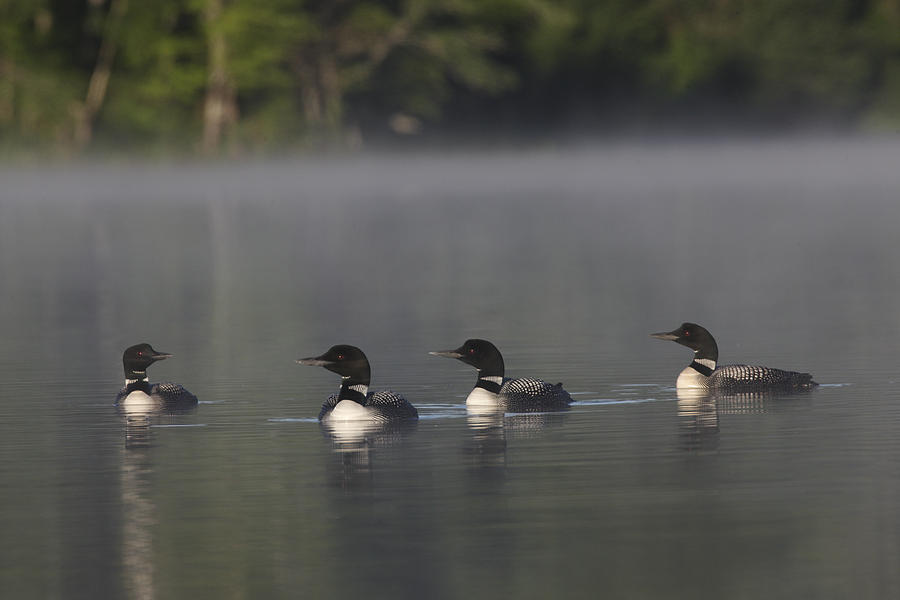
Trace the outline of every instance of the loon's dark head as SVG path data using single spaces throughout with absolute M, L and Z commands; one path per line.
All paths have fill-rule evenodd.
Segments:
M 156 361 L 163 360 L 172 356 L 172 354 L 157 352 L 148 343 L 142 343 L 130 347 L 125 350 L 123 354 L 123 365 L 126 379 L 142 379 L 146 378 L 146 369 Z
M 717 345 L 712 335 L 702 326 L 692 323 L 687 322 L 670 332 L 664 332 L 651 334 L 651 337 L 665 340 L 669 340 L 691 348 L 696 353 L 696 358 L 718 360 L 718 350 Z
M 320 356 L 298 359 L 296 363 L 312 366 L 320 366 L 338 374 L 350 385 L 361 384 L 368 385 L 370 381 L 370 366 L 366 356 L 361 349 L 350 345 L 336 345 Z
M 469 339 L 461 346 L 455 350 L 430 352 L 431 355 L 440 356 L 457 359 L 476 368 L 482 376 L 504 376 L 504 363 L 501 353 L 491 342 L 481 339 Z

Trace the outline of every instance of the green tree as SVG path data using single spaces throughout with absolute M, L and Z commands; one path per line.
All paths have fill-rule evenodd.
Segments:
M 164 150 L 199 147 L 202 131 L 203 105 L 208 78 L 208 49 L 204 31 L 203 4 L 197 0 L 154 0 L 154 2 L 132 2 L 124 22 L 114 71 L 110 79 L 108 97 L 103 111 L 98 117 L 98 134 L 104 142 L 127 147 L 137 146 Z
M 94 121 L 105 100 L 115 58 L 118 48 L 122 24 L 128 9 L 128 0 L 109 0 L 109 8 L 107 14 L 103 17 L 99 35 L 99 45 L 95 65 L 91 72 L 84 101 L 74 109 L 74 140 L 77 148 L 82 149 L 89 144 L 93 136 Z
M 97 148 L 244 153 L 277 149 L 357 146 L 369 132 L 413 133 L 420 130 L 448 130 L 468 119 L 494 126 L 501 121 L 515 129 L 605 119 L 629 114 L 652 125 L 664 122 L 660 115 L 704 115 L 707 108 L 764 122 L 789 123 L 810 118 L 869 128 L 896 128 L 900 120 L 900 2 L 896 0 L 840 0 L 825 4 L 811 0 L 355 0 L 77 0 L 0 0 L 0 148 L 3 152 L 70 153 Z
M 415 119 L 438 118 L 455 85 L 489 94 L 497 93 L 515 84 L 515 74 L 497 58 L 505 43 L 499 31 L 482 22 L 483 3 L 476 0 L 406 0 L 395 4 L 380 2 L 318 2 L 310 6 L 316 31 L 294 53 L 292 62 L 299 85 L 306 124 L 316 134 L 339 135 L 346 126 L 348 104 L 360 105 L 359 99 L 378 107 L 386 117 L 398 113 L 407 113 Z
M 0 138 L 6 151 L 22 150 L 35 151 L 45 148 L 65 149 L 72 145 L 72 112 L 79 96 L 80 78 L 73 62 L 72 50 L 68 43 L 70 39 L 63 30 L 65 23 L 60 23 L 47 0 L 0 0 Z

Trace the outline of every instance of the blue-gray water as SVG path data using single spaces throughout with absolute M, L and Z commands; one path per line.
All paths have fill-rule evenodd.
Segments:
M 349 159 L 205 167 L 6 169 L 0 175 L 0 587 L 4 598 L 888 598 L 900 596 L 900 398 L 897 357 L 900 350 L 900 143 L 825 141 L 613 147 L 588 151 Z M 358 344 L 373 362 L 373 387 L 397 389 L 420 408 L 421 421 L 410 431 L 370 435 L 364 444 L 336 443 L 314 421 L 321 403 L 338 385 L 337 375 L 293 363 L 337 343 Z M 723 362 L 747 362 L 812 372 L 823 387 L 802 396 L 718 401 L 677 398 L 673 380 L 691 358 L 688 349 L 647 337 L 687 320 L 705 324 L 717 338 Z M 426 355 L 476 336 L 491 339 L 503 350 L 508 373 L 562 381 L 579 402 L 566 414 L 484 420 L 468 417 L 462 404 L 476 373 L 460 363 Z M 196 412 L 129 421 L 111 405 L 122 379 L 121 352 L 141 340 L 176 356 L 151 368 L 151 379 L 179 381 L 201 398 Z

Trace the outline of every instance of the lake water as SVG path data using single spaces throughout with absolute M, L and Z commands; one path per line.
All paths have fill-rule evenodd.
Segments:
M 208 166 L 141 167 L 116 165 L 3 170 L 0 176 L 0 589 L 4 598 L 900 598 L 900 252 L 900 142 L 821 141 L 626 145 L 587 150 L 382 157 Z M 395 388 L 420 408 L 415 428 L 371 433 L 364 439 L 334 439 L 315 422 L 320 404 L 338 385 L 337 375 L 293 363 L 339 342 L 359 345 L 372 361 L 373 388 Z M 690 359 L 689 350 L 647 335 L 697 321 L 717 336 L 722 362 L 746 362 L 812 372 L 822 386 L 807 395 L 763 398 L 678 398 L 673 381 Z M 492 339 L 504 353 L 508 374 L 562 381 L 578 402 L 565 414 L 478 418 L 463 407 L 475 370 L 426 352 L 455 347 L 469 336 Z M 193 413 L 130 419 L 111 405 L 122 380 L 121 352 L 141 340 L 176 356 L 151 368 L 151 380 L 179 381 L 202 400 Z

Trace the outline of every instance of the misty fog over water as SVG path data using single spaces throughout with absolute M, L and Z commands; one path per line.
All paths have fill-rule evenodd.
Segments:
M 396 154 L 206 164 L 144 165 L 126 162 L 11 168 L 0 170 L 0 472 L 5 483 L 0 495 L 0 587 L 15 597 L 346 597 L 363 594 L 412 598 L 550 597 L 895 597 L 900 591 L 897 359 L 900 348 L 900 142 L 890 139 L 799 140 L 633 143 L 533 151 Z M 320 404 L 339 385 L 335 375 L 293 364 L 340 342 L 361 346 L 372 363 L 373 389 L 395 388 L 420 409 L 418 427 L 343 448 L 314 422 Z M 689 350 L 647 335 L 695 320 L 715 334 L 723 363 L 743 362 L 811 372 L 823 386 L 802 396 L 700 400 L 678 397 L 674 378 L 690 360 Z M 529 419 L 511 416 L 487 423 L 467 417 L 463 401 L 476 377 L 472 368 L 428 356 L 427 351 L 454 347 L 470 336 L 491 339 L 504 353 L 508 375 L 562 381 L 578 402 L 565 414 Z M 176 356 L 151 368 L 151 380 L 181 382 L 202 400 L 194 413 L 151 417 L 138 431 L 111 405 L 122 381 L 121 352 L 142 340 Z

